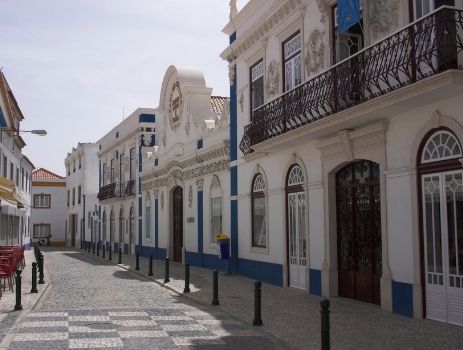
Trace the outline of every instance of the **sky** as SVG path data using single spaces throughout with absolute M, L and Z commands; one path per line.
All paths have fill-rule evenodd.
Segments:
M 172 64 L 191 66 L 201 69 L 205 77 L 207 86 L 213 88 L 212 95 L 229 96 L 229 88 L 227 63 L 218 56 L 228 46 L 228 38 L 222 31 L 229 18 L 229 0 L 4 0 L 0 0 L 0 65 L 25 117 L 20 130 L 45 129 L 49 135 L 43 137 L 26 133 L 22 134 L 27 144 L 23 151 L 37 168 L 42 167 L 65 176 L 64 158 L 80 142 L 96 142 L 138 107 L 156 108 L 159 104 L 159 95 L 165 71 Z M 247 0 L 237 1 L 239 10 L 244 6 Z

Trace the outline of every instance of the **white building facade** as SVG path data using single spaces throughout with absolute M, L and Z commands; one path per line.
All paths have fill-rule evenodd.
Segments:
M 66 211 L 65 231 L 66 235 L 65 241 L 67 247 L 72 247 L 87 248 L 95 234 L 97 218 L 94 213 L 98 206 L 97 193 L 98 195 L 98 159 L 97 155 L 98 147 L 96 143 L 78 143 L 77 147 L 73 148 L 67 155 L 65 160 L 66 174 L 66 190 L 65 197 L 66 201 L 65 205 Z
M 239 13 L 232 2 L 230 21 L 223 30 L 230 38 L 230 44 L 220 56 L 230 64 L 230 199 L 229 203 L 232 265 L 235 271 L 251 277 L 284 286 L 299 288 L 316 295 L 345 297 L 380 305 L 382 309 L 411 317 L 422 317 L 463 325 L 463 177 L 462 50 L 462 1 L 414 0 L 362 1 L 360 20 L 341 33 L 343 17 L 338 21 L 336 0 L 250 0 Z M 457 6 L 436 9 L 442 5 Z
M 98 195 L 99 203 L 97 212 L 99 227 L 99 233 L 92 241 L 105 245 L 105 249 L 112 249 L 115 253 L 120 249 L 126 254 L 134 254 L 138 252 L 142 255 L 146 255 L 147 251 L 143 248 L 142 227 L 142 197 L 140 189 L 140 175 L 143 170 L 143 155 L 148 151 L 153 152 L 156 140 L 156 123 L 154 110 L 149 108 L 138 108 L 97 142 L 98 147 L 99 187 Z
M 143 244 L 149 247 L 146 252 L 159 259 L 169 256 L 173 261 L 211 268 L 225 268 L 224 262 L 217 258 L 216 234 L 223 232 L 230 232 L 230 220 L 227 214 L 230 210 L 229 143 L 229 102 L 227 97 L 211 96 L 212 89 L 207 87 L 202 72 L 195 68 L 176 66 L 170 66 L 165 73 L 158 106 L 155 110 L 158 134 L 158 141 L 155 153 L 144 159 L 141 177 L 143 227 L 142 228 Z
M 66 178 L 43 168 L 38 168 L 33 171 L 32 176 L 32 194 L 31 225 L 31 241 L 36 242 L 40 239 L 44 240 L 52 246 L 64 246 L 66 237 L 65 235 L 66 207 Z
M 21 152 L 26 145 L 20 134 L 20 124 L 24 117 L 9 85 L 3 73 L 0 71 L 0 186 L 2 189 L 0 197 L 0 245 L 23 245 L 28 249 L 30 246 L 30 224 L 31 202 L 31 180 L 34 167 L 33 163 Z

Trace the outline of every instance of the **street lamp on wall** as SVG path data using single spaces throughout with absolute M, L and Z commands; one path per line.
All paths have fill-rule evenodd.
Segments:
M 47 131 L 42 129 L 26 130 L 21 130 L 13 128 L 7 127 L 0 127 L 0 142 L 4 141 L 3 140 L 3 132 L 6 131 L 11 131 L 15 133 L 15 136 L 18 136 L 20 132 L 21 133 L 29 133 L 34 134 L 40 136 L 45 136 L 47 135 Z

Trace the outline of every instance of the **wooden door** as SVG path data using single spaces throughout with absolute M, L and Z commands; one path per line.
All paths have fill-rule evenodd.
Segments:
M 183 189 L 180 187 L 176 187 L 173 192 L 173 238 L 174 248 L 173 255 L 174 253 L 173 260 L 176 262 L 182 262 L 183 235 Z
M 349 164 L 336 174 L 337 218 L 338 277 L 339 295 L 371 303 L 380 304 L 381 249 L 381 218 L 379 172 L 379 165 L 370 161 L 362 160 Z

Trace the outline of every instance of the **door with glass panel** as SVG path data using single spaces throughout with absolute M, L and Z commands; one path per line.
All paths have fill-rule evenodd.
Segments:
M 288 240 L 289 280 L 289 286 L 302 289 L 306 289 L 307 263 L 307 254 L 306 197 L 303 189 L 304 177 L 301 167 L 295 164 L 290 170 L 287 182 L 287 220 Z
M 428 318 L 456 324 L 463 325 L 463 170 L 448 172 L 422 175 L 423 221 L 426 294 L 426 309 Z
M 288 194 L 288 210 L 289 246 L 289 283 L 290 287 L 305 289 L 306 285 L 306 269 L 307 265 L 306 250 L 305 223 L 305 194 L 303 193 L 292 193 Z

